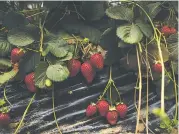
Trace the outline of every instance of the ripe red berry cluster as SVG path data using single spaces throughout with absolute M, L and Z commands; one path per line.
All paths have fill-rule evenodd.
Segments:
M 166 36 L 173 34 L 174 34 L 178 31 L 173 27 L 170 28 L 170 27 L 166 25 L 161 28 L 161 32 Z
M 98 53 L 94 53 L 96 54 L 91 55 L 90 60 L 86 61 L 82 64 L 81 63 L 79 60 L 75 59 L 73 59 L 69 60 L 68 64 L 68 68 L 70 72 L 70 77 L 72 77 L 76 76 L 79 73 L 80 69 L 83 76 L 84 76 L 87 82 L 87 83 L 91 83 L 93 80 L 95 76 L 95 68 L 100 70 L 103 69 L 104 64 L 104 60 L 102 55 Z
M 109 124 L 114 125 L 117 123 L 118 117 L 123 118 L 126 116 L 128 109 L 127 105 L 123 103 L 119 103 L 115 106 L 117 107 L 110 106 L 108 102 L 107 101 L 103 99 L 104 100 L 100 100 L 95 104 L 96 103 L 91 103 L 86 109 L 86 116 L 89 117 L 90 117 L 96 114 L 97 112 L 98 111 L 100 115 L 101 116 L 106 118 Z

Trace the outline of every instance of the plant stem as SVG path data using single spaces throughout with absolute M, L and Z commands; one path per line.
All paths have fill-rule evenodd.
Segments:
M 118 94 L 120 102 L 122 102 L 119 91 L 118 90 L 115 84 L 114 83 L 113 81 L 113 85 L 116 90 L 116 91 Z
M 4 91 L 4 97 L 7 102 L 8 102 L 11 107 L 12 107 L 12 105 L 7 98 L 6 93 L 6 86 L 5 84 Z
M 53 111 L 54 117 L 56 124 L 58 130 L 60 134 L 62 134 L 62 133 L 58 124 L 55 111 L 54 97 L 54 87 L 52 90 L 52 101 Z
M 110 86 L 110 96 L 111 106 L 113 106 L 112 98 L 112 94 L 111 85 Z
M 162 112 L 165 112 L 164 97 L 164 66 L 162 53 L 161 49 L 160 44 L 161 33 L 160 32 L 158 37 L 156 30 L 156 29 L 152 21 L 152 20 L 147 13 L 139 4 L 135 3 L 134 4 L 136 5 L 145 13 L 149 20 L 153 28 L 154 32 L 154 37 L 156 40 L 158 48 L 160 58 L 162 67 L 162 73 L 161 88 L 161 108 Z
M 146 59 L 146 66 L 147 80 L 147 86 L 146 99 L 146 133 L 148 134 L 148 97 L 149 91 L 148 93 L 149 88 L 148 90 L 149 86 L 149 81 L 148 74 L 149 74 L 148 70 L 148 66 L 150 66 L 149 63 L 147 56 L 148 58 L 148 51 L 146 46 L 146 57 L 145 55 Z
M 39 25 L 41 35 L 40 36 L 40 50 L 39 50 L 41 54 L 43 51 L 43 37 L 44 39 L 43 26 L 41 24 L 41 20 L 40 23 L 40 27 Z
M 174 82 L 173 80 L 174 86 L 175 97 L 176 105 L 175 115 L 174 119 L 177 120 L 178 108 L 178 95 L 176 85 L 176 81 L 174 72 L 173 63 L 172 61 L 171 63 L 173 76 Z
M 31 99 L 26 109 L 23 114 L 22 118 L 17 128 L 14 133 L 15 134 L 17 134 L 19 129 L 20 129 L 21 126 L 26 115 L 34 99 L 36 95 L 36 92 Z
M 141 68 L 139 56 L 139 53 L 137 48 L 136 46 L 137 57 L 138 65 L 138 69 L 139 73 L 138 71 L 139 77 L 139 95 L 138 106 L 137 119 L 136 123 L 137 121 L 136 126 L 135 133 L 137 134 L 138 130 L 139 122 L 140 115 L 141 103 L 142 87 L 142 81 Z

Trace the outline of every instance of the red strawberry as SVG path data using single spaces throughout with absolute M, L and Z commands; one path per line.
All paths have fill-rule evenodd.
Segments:
M 97 103 L 97 107 L 99 112 L 101 116 L 106 116 L 107 113 L 109 109 L 109 105 L 107 101 L 103 100 L 99 100 Z
M 104 60 L 102 55 L 97 53 L 92 55 L 91 54 L 90 60 L 91 64 L 96 68 L 98 69 L 102 69 L 104 65 Z
M 177 31 L 175 28 L 170 28 L 170 34 L 175 34 Z
M 116 109 L 119 114 L 120 118 L 124 118 L 126 116 L 128 109 L 127 105 L 123 103 L 119 103 L 118 105 L 117 103 Z
M 80 70 L 81 64 L 81 62 L 80 61 L 75 59 L 70 59 L 72 60 L 69 60 L 68 64 L 68 68 L 70 72 L 70 77 L 73 77 L 77 75 Z
M 161 73 L 162 71 L 162 65 L 159 63 L 155 63 L 153 66 L 153 70 L 156 72 Z
M 166 25 L 162 27 L 161 32 L 166 36 L 170 34 L 170 28 Z
M 92 116 L 97 112 L 97 108 L 95 103 L 93 103 L 89 105 L 88 106 L 86 110 L 86 116 L 88 117 Z
M 12 63 L 17 63 L 24 54 L 23 50 L 19 48 L 14 48 L 11 52 L 11 59 Z
M 110 108 L 110 109 L 107 113 L 106 118 L 109 124 L 114 125 L 117 123 L 118 117 L 118 113 L 115 108 L 116 107 L 114 107 Z
M 36 92 L 37 88 L 36 90 L 34 79 L 34 75 L 35 75 L 33 71 L 32 73 L 31 73 L 27 75 L 26 75 L 25 79 L 25 83 L 30 92 Z
M 84 62 L 81 66 L 81 71 L 83 75 L 89 84 L 90 83 L 93 81 L 95 74 L 94 70 L 93 69 L 93 68 L 89 62 Z
M 0 124 L 3 125 L 8 125 L 10 122 L 10 117 L 8 113 L 0 113 Z

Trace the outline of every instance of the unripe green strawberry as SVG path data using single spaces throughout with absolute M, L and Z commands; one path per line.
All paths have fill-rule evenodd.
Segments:
M 70 73 L 70 77 L 73 77 L 77 75 L 80 70 L 81 66 L 81 62 L 80 61 L 75 59 L 72 59 L 68 61 L 68 68 Z
M 90 60 L 91 64 L 96 68 L 99 69 L 103 69 L 104 63 L 104 59 L 102 55 L 98 53 L 91 55 Z
M 20 62 L 18 61 L 23 57 L 24 53 L 22 49 L 18 48 L 14 48 L 11 52 L 11 62 L 14 63 Z
M 45 85 L 48 87 L 50 87 L 52 85 L 52 81 L 50 79 L 46 79 L 45 81 Z
M 97 108 L 95 103 L 92 103 L 89 105 L 88 106 L 86 109 L 86 116 L 88 117 L 92 116 L 97 112 Z
M 106 116 L 107 113 L 109 109 L 109 105 L 107 101 L 103 100 L 99 100 L 97 103 L 97 107 L 99 112 L 101 116 Z
M 34 72 L 31 73 L 25 76 L 25 83 L 27 87 L 30 92 L 36 92 L 37 90 L 36 86 L 35 88 L 34 76 L 35 76 Z
M 95 74 L 94 70 L 90 63 L 88 62 L 84 62 L 81 66 L 81 71 L 87 82 L 90 83 L 93 81 Z
M 120 103 L 116 105 L 116 109 L 119 114 L 120 118 L 124 118 L 126 116 L 128 109 L 127 105 L 123 103 Z

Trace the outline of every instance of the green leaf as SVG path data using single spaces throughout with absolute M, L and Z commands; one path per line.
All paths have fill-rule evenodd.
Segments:
M 148 10 L 147 11 L 147 12 L 152 19 L 156 17 L 156 16 L 161 10 L 161 6 L 160 8 L 161 2 L 154 2 L 156 3 L 151 3 L 147 5 Z
M 8 38 L 7 38 L 10 43 L 16 46 L 22 47 L 25 46 L 32 44 L 36 39 L 38 39 L 39 36 L 38 31 L 39 29 L 33 25 L 25 25 L 27 26 L 19 27 L 15 28 L 11 30 L 10 31 L 8 34 Z
M 69 48 L 69 46 L 63 46 L 63 47 L 56 45 L 52 46 L 49 47 L 51 48 L 49 48 L 51 53 L 55 56 L 59 58 L 66 56 L 68 52 Z
M 46 87 L 45 85 L 45 81 L 47 78 L 46 73 L 47 67 L 48 69 L 48 64 L 45 62 L 40 62 L 36 68 L 35 69 L 35 84 L 37 87 L 42 89 Z
M 121 40 L 118 42 L 118 47 L 123 48 L 130 47 L 132 46 L 128 44 Z
M 85 25 L 86 26 L 81 26 L 80 33 L 80 35 L 84 37 L 84 38 L 88 38 L 90 42 L 95 43 L 93 44 L 98 44 L 100 40 L 101 34 L 101 32 L 97 29 L 93 27 Z
M 0 106 L 2 106 L 6 103 L 4 99 L 0 99 Z
M 1 35 L 0 40 L 0 56 L 6 56 L 10 53 L 12 49 L 12 45 L 7 41 L 6 37 L 2 37 Z
M 178 61 L 178 42 L 174 43 L 168 44 L 167 48 L 168 48 L 170 59 L 174 61 Z
M 68 44 L 67 43 L 67 42 L 60 37 L 53 35 L 54 34 L 49 34 L 48 36 L 47 34 L 44 44 L 48 46 L 47 47 L 43 53 L 43 55 L 49 54 L 47 53 L 50 52 L 55 56 L 59 58 L 64 57 L 66 55 L 67 55 L 69 48 Z
M 9 11 L 11 12 L 8 12 L 4 18 L 3 22 L 3 26 L 9 29 L 10 29 L 24 25 L 27 25 L 28 24 L 28 20 L 21 14 L 13 11 Z
M 59 30 L 57 34 L 58 37 L 63 38 L 71 38 L 72 36 L 63 30 Z
M 2 74 L 1 76 L 0 74 L 0 86 L 7 82 L 8 81 L 15 77 L 18 72 L 18 71 L 13 69 L 13 70 L 10 71 Z
M 73 55 L 73 53 L 69 52 L 68 52 L 66 56 L 60 59 L 60 61 L 66 61 L 72 59 Z
M 105 14 L 105 9 L 104 5 L 105 7 L 105 2 L 103 1 L 85 1 L 83 2 L 82 3 L 82 11 L 84 14 L 85 19 L 92 21 L 101 19 Z
M 112 28 L 109 28 L 105 30 L 101 37 L 100 42 L 101 43 L 99 43 L 102 48 L 107 52 L 105 56 L 105 65 L 109 65 L 109 66 L 117 62 L 118 62 L 122 55 L 121 51 L 120 53 L 120 48 L 118 48 L 118 43 L 116 37 L 116 29 Z
M 178 42 L 178 38 L 179 34 L 177 33 L 175 34 L 170 35 L 167 39 L 166 38 L 167 44 L 174 43 Z
M 0 59 L 0 69 L 6 69 L 11 67 L 12 66 L 10 60 L 8 59 Z
M 172 62 L 173 68 L 175 74 L 178 74 L 178 61 L 174 62 Z
M 19 74 L 21 78 L 22 80 L 26 74 L 31 72 L 35 70 L 35 67 L 39 64 L 40 60 L 40 53 L 32 52 L 33 51 L 28 51 L 28 53 L 27 51 L 21 60 L 20 59 L 19 66 L 19 71 L 20 69 Z
M 63 66 L 59 64 L 54 64 L 56 65 L 50 65 L 47 69 L 46 74 L 49 79 L 56 82 L 60 82 L 63 81 L 68 78 L 69 74 L 69 71 L 67 67 L 65 66 Z
M 111 7 L 106 10 L 106 15 L 111 18 L 114 19 L 121 20 L 125 20 L 131 22 L 132 22 L 133 18 L 134 18 L 134 14 L 131 8 L 129 8 L 122 6 L 113 6 L 115 7 Z
M 126 43 L 133 44 L 140 42 L 143 36 L 143 35 L 139 27 L 134 24 L 130 25 L 126 25 L 120 26 L 117 28 L 117 36 L 121 39 Z
M 153 35 L 153 31 L 152 27 L 148 24 L 138 19 L 137 21 L 136 19 L 136 24 L 140 29 L 146 37 L 152 39 Z
M 166 124 L 163 122 L 161 122 L 160 124 L 160 128 L 164 128 L 162 129 L 167 128 Z

